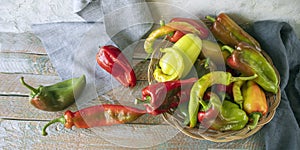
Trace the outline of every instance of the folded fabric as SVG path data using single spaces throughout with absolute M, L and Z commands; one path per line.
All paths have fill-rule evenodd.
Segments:
M 73 0 L 73 10 L 74 12 L 78 12 L 82 10 L 84 10 L 84 8 L 88 6 L 92 1 L 93 0 L 83 0 L 85 1 L 81 0 Z M 95 0 L 98 1 L 100 0 Z
M 95 43 L 90 43 L 95 45 L 94 49 L 97 50 L 99 45 L 112 44 L 116 45 L 121 49 L 125 48 L 129 45 L 138 40 L 148 31 L 151 29 L 153 21 L 151 17 L 151 14 L 146 4 L 141 0 L 103 0 L 101 1 L 91 1 L 85 5 L 84 9 L 79 12 L 82 15 L 88 17 L 93 21 L 81 22 L 62 22 L 56 23 L 36 24 L 32 25 L 32 31 L 40 38 L 43 43 L 52 63 L 56 69 L 59 75 L 63 79 L 70 78 L 72 75 L 72 69 L 70 66 L 74 58 L 73 54 L 75 54 L 78 47 L 79 46 L 83 45 L 83 40 L 87 40 L 88 36 L 93 37 Z M 100 13 L 99 17 L 103 18 L 103 19 L 97 17 Z M 93 32 L 89 32 L 92 28 Z M 86 10 L 91 8 L 91 11 Z M 102 16 L 105 14 L 104 19 Z M 121 21 L 120 18 L 124 18 Z M 110 28 L 106 28 L 107 25 Z M 84 50 L 88 52 L 88 49 Z
M 93 21 L 79 22 L 64 22 L 40 24 L 36 24 L 32 25 L 32 30 L 38 38 L 40 38 L 46 50 L 51 62 L 59 75 L 63 80 L 84 74 L 87 76 L 87 84 L 89 84 L 90 91 L 95 91 L 99 96 L 112 89 L 114 85 L 110 85 L 106 83 L 116 83 L 112 76 L 98 67 L 100 66 L 95 66 L 96 62 L 95 56 L 100 46 L 110 44 L 116 45 L 122 50 L 134 42 L 140 39 L 151 29 L 153 22 L 150 11 L 146 3 L 143 3 L 144 0 L 103 0 L 101 1 L 90 1 L 83 9 L 78 12 L 85 19 Z M 98 96 L 92 93 L 85 99 L 93 99 Z M 134 51 L 125 51 L 129 56 Z M 106 17 L 102 17 L 104 13 Z M 121 21 L 120 18 L 124 18 Z
M 73 0 L 73 11 L 83 18 L 84 20 L 89 21 L 103 21 L 103 13 L 101 4 L 101 0 Z
M 300 58 L 299 60 L 300 52 L 300 40 L 296 35 L 293 29 L 289 24 L 284 22 L 268 21 L 260 21 L 254 23 L 247 31 L 260 42 L 262 49 L 266 51 L 269 55 L 273 61 L 274 65 L 278 70 L 281 78 L 280 84 L 281 94 L 281 102 L 279 106 L 276 110 L 276 113 L 274 117 L 271 122 L 264 126 L 261 132 L 263 132 L 265 139 L 266 149 L 275 150 L 280 150 L 284 149 L 295 150 L 300 148 L 300 130 L 299 126 L 300 120 Z

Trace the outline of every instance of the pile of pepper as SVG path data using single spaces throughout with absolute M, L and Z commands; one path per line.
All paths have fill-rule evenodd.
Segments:
M 158 83 L 150 85 L 142 90 L 142 99 L 137 99 L 135 103 L 144 103 L 148 113 L 156 115 L 162 113 L 167 112 L 171 109 L 179 108 L 185 118 L 184 124 L 192 128 L 198 127 L 222 131 L 239 130 L 246 127 L 254 129 L 262 116 L 266 114 L 268 110 L 268 103 L 265 94 L 267 92 L 277 94 L 279 86 L 278 77 L 274 68 L 270 62 L 266 59 L 258 42 L 246 32 L 225 13 L 221 13 L 215 18 L 207 16 L 207 20 L 211 21 L 209 28 L 207 28 L 195 20 L 186 18 L 174 18 L 168 23 L 153 31 L 145 41 L 144 46 L 146 53 L 153 53 L 153 43 L 158 37 L 166 36 L 166 39 L 174 44 L 170 47 L 159 50 L 163 54 L 153 74 L 154 78 Z M 195 79 L 188 76 L 192 67 L 196 68 L 198 76 Z M 210 32 L 216 38 L 217 42 L 208 39 Z
M 63 116 L 49 122 L 43 129 L 43 135 L 47 135 L 46 128 L 56 122 L 63 123 L 67 129 L 75 126 L 79 128 L 84 128 L 129 123 L 135 120 L 144 114 L 157 115 L 164 113 L 173 113 L 177 108 L 184 118 L 183 124 L 191 128 L 203 128 L 221 131 L 240 130 L 246 127 L 250 129 L 254 129 L 262 116 L 268 112 L 268 103 L 266 97 L 267 92 L 277 94 L 279 87 L 278 77 L 275 70 L 270 62 L 266 59 L 258 42 L 246 32 L 225 13 L 221 13 L 215 18 L 207 16 L 212 25 L 207 28 L 201 21 L 188 18 L 174 18 L 167 23 L 162 22 L 161 26 L 149 34 L 145 41 L 144 46 L 145 52 L 149 54 L 153 53 L 154 40 L 163 37 L 173 44 L 169 47 L 160 49 L 162 56 L 153 72 L 153 77 L 157 82 L 144 87 L 141 91 L 143 97 L 133 100 L 136 105 L 142 104 L 146 109 L 143 110 L 132 107 L 115 104 L 106 104 L 89 107 L 73 112 L 67 110 Z M 21 83 L 32 91 L 30 95 L 32 99 L 31 103 L 37 108 L 48 111 L 57 111 L 65 109 L 74 102 L 74 96 L 73 91 L 81 92 L 85 85 L 85 76 L 68 80 L 49 86 L 41 86 L 37 89 L 30 86 L 21 78 Z M 110 74 L 124 86 L 131 88 L 136 85 L 136 78 L 134 70 L 127 59 L 118 47 L 111 45 L 101 46 L 96 56 L 96 60 L 99 66 Z M 198 75 L 191 77 L 190 71 L 194 68 Z M 218 41 L 212 41 L 208 38 L 212 34 Z

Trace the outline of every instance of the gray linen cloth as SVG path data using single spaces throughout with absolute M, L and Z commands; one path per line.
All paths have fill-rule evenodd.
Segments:
M 273 150 L 280 150 L 284 149 L 291 150 L 295 150 L 300 148 L 300 79 L 300 41 L 292 27 L 287 23 L 283 22 L 279 22 L 267 20 L 268 21 L 262 21 L 256 22 L 250 27 L 248 31 L 253 36 L 260 42 L 261 46 L 269 55 L 272 59 L 275 66 L 278 70 L 281 78 L 280 84 L 281 94 L 281 102 L 272 121 L 262 128 L 262 132 L 263 132 L 265 136 L 266 149 Z
M 79 69 L 78 76 L 80 73 L 80 69 L 84 69 L 84 67 L 77 68 L 85 62 L 92 64 L 96 64 L 95 55 L 100 46 L 103 45 L 112 44 L 117 46 L 122 50 L 134 42 L 140 39 L 145 33 L 151 29 L 153 22 L 151 14 L 148 7 L 143 0 L 101 0 L 103 1 L 97 0 L 95 1 L 86 1 L 86 4 L 81 4 L 79 8 L 76 8 L 78 15 L 89 21 L 81 22 L 64 22 L 40 24 L 36 24 L 32 25 L 32 30 L 36 36 L 40 38 L 46 50 L 49 57 L 59 76 L 64 80 L 72 77 L 76 75 L 74 70 Z M 106 72 L 96 67 L 95 66 L 97 77 L 103 80 L 103 84 L 112 80 Z M 103 86 L 103 93 L 112 88 L 110 87 Z M 94 77 L 94 73 L 88 76 Z M 77 67 L 73 62 L 78 63 Z M 90 68 L 92 66 L 84 66 Z M 91 60 L 87 60 L 88 57 Z

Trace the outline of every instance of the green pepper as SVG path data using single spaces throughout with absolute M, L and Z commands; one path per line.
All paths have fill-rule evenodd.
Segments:
M 159 65 L 154 71 L 153 75 L 156 81 L 161 82 L 176 80 L 184 77 L 189 73 L 201 51 L 202 45 L 202 40 L 197 36 L 193 34 L 186 34 L 181 38 L 171 47 L 165 48 L 160 51 L 164 53 L 162 57 L 159 61 Z
M 234 131 L 239 130 L 245 127 L 248 122 L 249 119 L 245 111 L 241 109 L 240 109 L 238 105 L 228 100 L 224 100 L 219 114 L 213 123 L 210 127 L 210 129 L 212 129 L 220 131 Z
M 80 95 L 83 90 L 86 84 L 86 80 L 85 75 L 82 75 L 81 77 L 69 79 L 64 81 L 62 81 L 52 85 L 46 86 L 41 85 L 37 88 L 35 88 L 29 85 L 24 81 L 24 77 L 21 77 L 20 82 L 26 87 L 31 90 L 31 93 L 29 94 L 30 102 L 33 106 L 41 110 L 48 111 L 59 111 L 63 110 L 75 102 L 75 94 Z
M 241 81 L 234 82 L 233 85 L 232 90 L 234 102 L 238 104 L 242 110 L 243 106 L 243 103 L 244 99 L 242 93 L 241 88 L 245 81 L 239 80 Z
M 273 67 L 262 54 L 254 48 L 244 43 L 239 43 L 235 50 L 227 45 L 222 47 L 222 50 L 227 50 L 231 52 L 231 55 L 227 58 L 226 62 L 228 66 L 234 69 L 239 71 L 243 74 L 248 76 L 250 75 L 257 74 L 258 76 L 254 81 L 261 86 L 264 90 L 269 91 L 267 92 L 277 93 L 279 88 L 279 81 L 275 70 Z
M 189 108 L 190 127 L 195 127 L 197 123 L 197 116 L 199 109 L 199 100 L 203 99 L 203 96 L 207 89 L 211 86 L 215 84 L 219 84 L 228 85 L 233 82 L 241 80 L 251 80 L 256 78 L 257 76 L 255 73 L 253 76 L 243 77 L 234 77 L 230 74 L 232 73 L 221 71 L 213 71 L 215 72 L 211 72 L 201 77 L 198 81 L 193 84 L 190 95 Z

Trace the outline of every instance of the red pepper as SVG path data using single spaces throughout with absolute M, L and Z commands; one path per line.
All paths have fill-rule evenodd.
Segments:
M 227 59 L 226 61 L 227 65 L 236 70 L 242 73 L 243 75 L 248 76 L 255 74 L 259 77 L 253 80 L 260 85 L 264 90 L 269 92 L 276 93 L 278 92 L 279 84 L 278 78 L 276 72 L 276 71 L 272 65 L 261 52 L 258 51 L 253 47 L 246 43 L 242 42 L 238 43 L 237 47 L 234 49 L 226 45 L 222 46 L 222 50 L 227 50 L 231 52 L 231 54 Z
M 254 38 L 245 31 L 232 19 L 226 14 L 224 13 L 222 13 L 218 15 L 216 19 L 209 16 L 205 17 L 209 20 L 213 22 L 213 24 L 210 29 L 213 34 L 215 38 L 225 45 L 228 45 L 232 47 L 238 46 L 236 45 L 241 42 L 245 42 L 254 47 L 259 51 L 261 50 L 260 45 Z
M 99 51 L 96 56 L 96 58 L 98 65 L 109 73 L 115 78 L 123 85 L 127 87 L 134 87 L 136 84 L 136 77 L 134 71 L 131 66 L 127 59 L 124 55 L 120 50 L 120 49 L 112 45 L 108 45 L 106 46 L 100 47 Z
M 150 85 L 146 87 L 142 90 L 142 99 L 136 99 L 136 104 L 140 103 L 144 103 L 145 108 L 146 106 L 147 113 L 154 115 L 157 115 L 168 111 L 172 108 L 173 108 L 177 107 L 179 103 L 189 100 L 188 96 L 193 83 L 197 81 L 197 78 L 189 78 L 191 79 L 182 80 L 168 81 L 164 82 L 160 82 Z
M 171 42 L 176 43 L 181 37 L 185 35 L 186 34 L 178 30 L 177 31 L 173 31 L 175 32 L 171 35 L 173 36 L 169 36 L 168 34 L 167 39 Z
M 217 95 L 211 92 L 206 92 L 203 98 L 204 99 L 200 99 L 199 102 L 200 103 L 202 108 L 198 113 L 198 121 L 205 127 L 210 127 L 214 121 L 218 114 L 220 109 L 221 101 L 219 100 Z M 207 103 L 204 101 L 208 101 L 209 99 L 209 102 Z
M 103 126 L 107 126 L 111 125 L 129 123 L 135 120 L 139 117 L 146 113 L 144 110 L 140 110 L 132 107 L 120 105 L 108 104 L 104 104 L 102 105 L 98 105 L 85 108 L 75 112 L 71 112 L 70 110 L 67 110 L 63 116 L 59 118 L 57 118 L 51 121 L 44 126 L 42 132 L 43 135 L 47 135 L 46 128 L 50 125 L 54 123 L 59 122 L 63 124 L 67 128 L 72 128 L 70 127 L 75 126 L 78 128 L 89 128 Z

